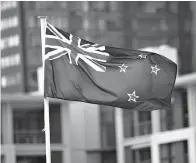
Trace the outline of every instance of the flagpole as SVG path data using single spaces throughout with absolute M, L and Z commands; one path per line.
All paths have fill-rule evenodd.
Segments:
M 46 163 L 51 163 L 51 151 L 50 134 L 50 129 L 49 112 L 49 99 L 46 97 L 44 97 L 44 116 L 45 132 L 45 136 L 46 152 Z M 44 58 L 45 54 L 45 39 L 46 25 L 46 21 L 47 17 L 45 16 L 39 16 L 38 18 L 40 19 L 41 29 L 41 34 L 42 50 L 42 63 L 43 69 L 42 67 L 43 72 L 42 70 L 43 79 L 42 83 L 43 89 L 44 91 L 44 86 L 45 70 L 45 62 Z

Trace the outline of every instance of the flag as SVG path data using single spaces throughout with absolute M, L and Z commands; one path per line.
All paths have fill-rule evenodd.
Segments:
M 45 52 L 44 59 L 45 63 L 44 92 L 44 96 L 54 98 L 73 101 L 78 101 L 88 103 L 117 107 L 126 109 L 145 110 L 153 110 L 165 108 L 170 108 L 171 104 L 171 97 L 175 82 L 177 70 L 177 65 L 173 62 L 165 57 L 155 53 L 143 51 L 120 48 L 111 47 L 91 42 L 80 38 L 55 27 L 47 22 L 45 37 Z

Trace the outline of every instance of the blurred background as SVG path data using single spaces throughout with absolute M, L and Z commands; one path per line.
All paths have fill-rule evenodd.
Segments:
M 122 48 L 139 49 L 143 49 L 157 52 L 169 58 L 178 64 L 178 75 L 172 99 L 172 105 L 173 109 L 169 111 L 137 112 L 135 111 L 123 110 L 123 132 L 124 138 L 120 145 L 124 152 L 124 163 L 196 163 L 196 132 L 195 128 L 196 124 L 196 2 L 160 1 L 146 2 L 138 1 L 127 2 L 103 1 L 80 1 L 76 2 L 60 1 L 1 1 L 1 119 L 1 163 L 42 163 L 46 162 L 45 155 L 45 136 L 43 131 L 44 123 L 43 90 L 40 84 L 42 80 L 41 69 L 42 64 L 41 53 L 41 38 L 40 21 L 36 16 L 47 16 L 47 21 L 53 25 L 75 35 L 87 40 L 97 43 Z M 52 163 L 117 163 L 115 111 L 112 107 L 94 105 L 56 100 L 50 100 L 50 115 L 51 147 Z

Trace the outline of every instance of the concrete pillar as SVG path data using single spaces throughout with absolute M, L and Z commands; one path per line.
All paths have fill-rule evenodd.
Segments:
M 71 151 L 71 163 L 78 163 L 78 162 L 82 163 L 86 163 L 87 159 L 86 157 L 85 140 L 85 120 L 84 116 L 85 110 L 85 104 L 81 102 L 70 102 L 69 104 L 69 108 L 70 130 L 70 139 L 71 145 L 70 143 L 71 148 L 70 153 Z
M 13 110 L 10 104 L 5 104 L 5 108 L 2 109 L 2 121 L 3 123 L 2 130 L 3 144 L 10 144 L 14 143 L 14 139 L 13 141 L 14 136 L 13 133 L 14 135 L 13 122 Z
M 61 127 L 62 133 L 61 131 L 62 137 L 62 143 L 64 146 L 62 153 L 62 159 L 63 161 L 61 162 L 67 162 L 71 163 L 71 149 L 70 132 L 70 125 L 69 108 L 68 103 L 64 103 L 66 102 L 62 103 L 61 108 Z
M 8 144 L 10 145 L 6 145 L 5 152 L 5 163 L 16 163 L 16 154 L 15 150 L 14 145 Z
M 195 163 L 196 161 L 196 133 L 194 129 L 194 133 L 190 136 L 190 139 L 189 137 L 187 144 L 188 142 L 188 155 L 189 163 Z
M 188 151 L 189 163 L 195 163 L 196 161 L 196 85 L 192 85 L 187 88 L 187 92 L 188 106 L 189 123 L 189 126 L 193 128 L 194 132 L 190 137 L 188 140 Z
M 160 117 L 160 110 L 155 110 L 151 112 L 151 115 L 152 119 L 151 117 L 152 124 L 151 122 L 152 126 L 152 134 L 155 133 L 160 132 L 160 122 L 161 124 L 160 120 L 161 122 Z
M 187 92 L 188 106 L 189 123 L 189 126 L 192 127 L 196 127 L 196 85 L 194 86 L 190 86 L 187 88 Z
M 151 163 L 161 163 L 160 156 L 160 149 L 159 144 L 155 141 L 156 137 L 154 140 L 152 135 L 152 137 L 151 144 Z
M 124 127 L 123 120 L 123 112 L 121 108 L 115 108 L 115 123 L 116 127 L 115 125 L 116 131 L 116 144 L 117 162 L 120 163 L 125 163 L 125 159 L 124 146 L 124 138 L 123 125 Z

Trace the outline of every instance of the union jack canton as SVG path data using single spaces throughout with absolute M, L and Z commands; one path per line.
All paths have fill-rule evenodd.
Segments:
M 69 59 L 69 63 L 78 65 L 78 60 L 80 59 L 90 66 L 95 70 L 100 72 L 104 72 L 106 71 L 106 67 L 98 63 L 99 62 L 103 62 L 103 63 L 107 61 L 109 57 L 109 52 L 108 54 L 105 50 L 105 46 L 89 42 L 78 37 L 76 37 L 71 34 L 60 30 L 48 23 L 47 22 L 46 33 L 46 37 L 45 35 L 46 41 L 46 46 L 45 44 L 46 52 L 47 52 L 44 59 L 54 60 L 64 55 L 67 55 Z

